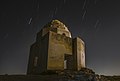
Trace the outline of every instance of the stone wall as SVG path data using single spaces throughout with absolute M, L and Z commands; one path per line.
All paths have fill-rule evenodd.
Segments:
M 74 69 L 79 71 L 81 68 L 85 67 L 85 46 L 83 41 L 78 37 L 76 38 L 74 38 L 73 41 L 73 59 L 74 65 Z
M 39 41 L 37 41 L 31 46 L 30 51 L 29 59 L 28 68 L 27 74 L 38 74 L 42 72 L 47 70 L 47 63 L 48 49 L 49 34 L 50 33 L 46 34 L 43 38 L 42 36 L 39 37 Z
M 49 33 L 50 33 L 49 39 L 49 43 L 48 56 L 48 64 L 47 69 L 50 70 L 64 70 L 64 62 L 65 58 L 64 55 L 67 54 L 72 55 L 72 39 L 63 35 L 57 34 L 53 32 L 50 31 Z

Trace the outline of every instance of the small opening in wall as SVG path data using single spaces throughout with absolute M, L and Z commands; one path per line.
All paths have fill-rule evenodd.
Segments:
M 64 69 L 67 69 L 67 60 L 64 60 Z
M 34 59 L 34 65 L 36 68 L 38 61 L 38 59 L 37 55 Z
M 66 36 L 66 34 L 64 32 L 62 35 Z

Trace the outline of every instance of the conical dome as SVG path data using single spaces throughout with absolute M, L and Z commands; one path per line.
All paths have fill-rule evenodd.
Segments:
M 50 31 L 56 32 L 58 34 L 64 35 L 71 38 L 71 34 L 67 27 L 61 22 L 58 20 L 52 20 L 52 21 L 45 25 L 43 29 L 44 30 L 44 34 L 45 34 Z

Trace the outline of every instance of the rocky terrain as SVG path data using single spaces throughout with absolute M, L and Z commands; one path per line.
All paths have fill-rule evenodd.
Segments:
M 94 72 L 90 69 L 86 68 L 84 68 L 79 71 L 70 71 L 68 70 L 62 71 L 50 72 L 52 71 L 45 72 L 40 75 L 6 75 L 8 74 L 4 75 L 1 75 L 0 77 L 0 81 L 120 81 L 120 76 L 107 76 L 94 74 L 96 73 Z

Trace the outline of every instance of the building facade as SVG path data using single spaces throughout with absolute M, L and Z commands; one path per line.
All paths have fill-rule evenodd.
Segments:
M 61 22 L 57 20 L 53 20 L 50 22 L 42 28 L 40 32 L 37 33 L 36 42 L 30 46 L 30 52 L 28 64 L 27 74 L 39 74 L 46 71 L 50 70 L 55 71 L 59 71 L 67 69 L 68 70 L 77 70 L 77 71 L 85 67 L 85 45 L 83 41 L 78 37 L 74 38 L 72 38 L 71 34 L 67 27 Z

